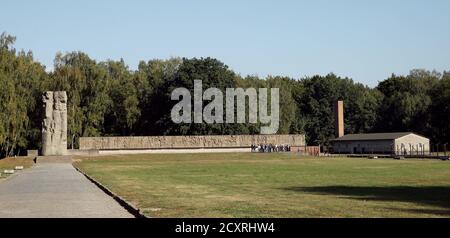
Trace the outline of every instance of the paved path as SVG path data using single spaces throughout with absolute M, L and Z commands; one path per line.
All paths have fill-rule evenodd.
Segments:
M 34 217 L 38 218 L 45 217 L 67 218 L 71 217 L 80 218 L 116 218 L 114 217 L 122 218 L 133 217 L 111 197 L 106 194 L 81 174 L 75 170 L 70 163 L 38 163 L 33 168 L 25 170 L 4 181 L 0 181 L 0 217 Z

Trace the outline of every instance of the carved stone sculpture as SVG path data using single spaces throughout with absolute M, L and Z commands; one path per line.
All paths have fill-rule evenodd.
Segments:
M 45 116 L 43 120 L 42 127 L 42 155 L 46 156 L 57 155 L 67 155 L 67 95 L 65 91 L 60 91 L 54 92 L 48 91 L 43 94 L 43 104 L 45 112 Z

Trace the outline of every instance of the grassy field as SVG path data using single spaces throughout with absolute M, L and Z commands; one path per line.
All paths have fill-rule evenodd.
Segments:
M 291 154 L 259 154 L 244 153 L 240 154 L 191 154 L 114 156 L 82 160 L 74 164 L 112 190 L 141 208 L 146 215 L 153 217 L 450 217 L 450 163 L 436 160 L 403 160 L 399 161 L 383 159 L 378 160 L 335 158 L 306 158 Z
M 32 159 L 31 158 L 19 157 L 17 158 L 9 158 L 1 159 L 0 162 L 0 173 L 2 174 L 0 177 L 0 181 L 3 177 L 4 178 L 8 175 L 3 174 L 3 171 L 6 169 L 14 169 L 16 165 L 17 166 L 23 166 L 26 168 L 31 167 L 33 163 Z

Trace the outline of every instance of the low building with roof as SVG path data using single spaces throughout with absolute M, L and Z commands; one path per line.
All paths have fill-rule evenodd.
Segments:
M 424 155 L 429 153 L 430 149 L 430 140 L 423 136 L 410 132 L 399 132 L 397 133 L 380 133 L 358 134 L 351 134 L 345 135 L 336 139 L 332 140 L 333 153 L 342 154 L 373 154 L 418 155 Z

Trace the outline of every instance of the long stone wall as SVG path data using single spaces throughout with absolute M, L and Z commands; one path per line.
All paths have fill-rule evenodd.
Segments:
M 293 146 L 305 146 L 305 135 L 222 135 L 220 136 L 162 136 L 140 137 L 84 137 L 80 138 L 80 150 L 91 150 L 95 149 L 100 150 L 140 149 L 172 149 L 195 148 L 238 148 L 249 147 L 253 144 L 267 144 L 271 143 L 275 145 L 287 144 Z

